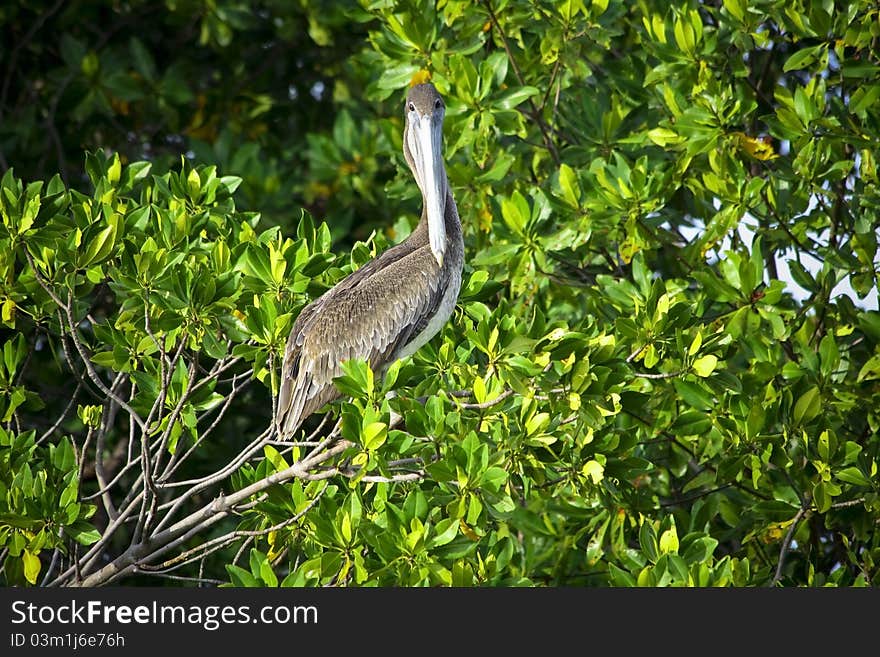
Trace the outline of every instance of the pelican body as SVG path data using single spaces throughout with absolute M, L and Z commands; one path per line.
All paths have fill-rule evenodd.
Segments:
M 275 425 L 280 439 L 290 439 L 307 416 L 341 395 L 333 384 L 333 378 L 342 374 L 341 363 L 352 358 L 363 358 L 380 375 L 394 361 L 412 354 L 431 339 L 448 320 L 454 309 L 460 288 L 464 249 L 461 225 L 456 204 L 450 190 L 442 157 L 442 126 L 446 105 L 432 84 L 419 84 L 410 89 L 405 104 L 404 157 L 422 193 L 423 207 L 420 221 L 408 238 L 387 250 L 343 279 L 301 311 L 289 335 L 283 360 Z

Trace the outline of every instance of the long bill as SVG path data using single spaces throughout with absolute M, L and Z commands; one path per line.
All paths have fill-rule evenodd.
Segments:
M 428 221 L 429 239 L 432 252 L 439 265 L 442 266 L 446 247 L 445 219 L 446 191 L 446 176 L 441 154 L 442 132 L 442 124 L 430 115 L 420 117 L 416 114 L 409 136 L 409 147 L 414 159 Z

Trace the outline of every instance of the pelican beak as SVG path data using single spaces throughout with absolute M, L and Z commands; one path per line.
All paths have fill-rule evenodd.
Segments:
M 418 111 L 412 111 L 410 115 L 410 130 L 408 134 L 408 146 L 413 156 L 418 182 L 422 192 L 428 221 L 430 245 L 438 264 L 442 266 L 446 245 L 445 222 L 446 190 L 445 171 L 441 155 L 442 133 L 442 120 L 438 120 L 434 114 L 420 115 Z

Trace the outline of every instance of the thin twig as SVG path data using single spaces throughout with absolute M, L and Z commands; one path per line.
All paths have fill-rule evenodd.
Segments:
M 77 327 L 78 323 L 74 319 L 72 311 L 72 290 L 67 291 L 69 297 L 67 305 L 57 296 L 39 271 L 29 251 L 25 250 L 25 256 L 38 282 L 66 316 L 69 329 L 68 334 L 73 342 L 90 378 L 102 393 L 115 401 L 130 414 L 132 418 L 146 434 L 147 429 L 142 418 L 130 405 L 107 388 L 94 368 L 88 355 L 79 338 Z
M 505 391 L 493 399 L 480 403 L 473 403 L 459 402 L 459 407 L 467 409 L 476 409 L 480 410 L 489 408 L 500 403 L 512 395 L 514 391 L 511 389 L 506 389 Z
M 131 546 L 110 563 L 76 583 L 77 586 L 91 587 L 110 583 L 135 569 L 137 564 L 146 559 L 153 559 L 204 531 L 232 513 L 237 504 L 273 486 L 295 478 L 308 479 L 311 471 L 323 463 L 339 455 L 352 446 L 349 441 L 339 440 L 336 444 L 321 453 L 306 458 L 290 466 L 229 495 L 222 495 L 164 530 L 155 534 L 141 542 Z
M 664 373 L 644 373 L 636 371 L 633 371 L 633 375 L 640 378 L 653 379 L 660 379 L 675 378 L 687 373 L 688 369 L 685 369 L 674 372 Z
M 36 442 L 38 446 L 54 433 L 69 414 L 74 405 L 83 386 L 82 380 L 77 379 L 77 384 L 74 390 L 71 394 L 70 400 L 64 410 L 51 427 L 44 432 Z
M 228 582 L 221 580 L 197 576 L 199 577 L 193 577 L 174 575 L 158 572 L 152 572 L 141 569 L 137 569 L 141 574 L 159 577 L 171 580 L 185 582 L 193 582 L 201 584 L 211 584 L 218 585 L 227 584 Z
M 634 351 L 625 359 L 627 363 L 630 363 L 649 346 L 649 343 L 646 343 Z
M 521 86 L 527 86 L 525 82 L 524 78 L 514 57 L 506 35 L 500 24 L 491 4 L 488 0 L 483 3 L 487 10 L 492 25 L 499 35 L 501 39 L 503 47 L 516 77 Z M 527 100 L 531 108 L 531 112 L 527 113 L 537 124 L 542 134 L 545 145 L 557 166 L 559 165 L 561 161 L 555 145 L 549 133 L 549 129 L 533 99 L 531 97 Z
M 212 548 L 221 549 L 238 538 L 247 537 L 252 538 L 266 535 L 274 531 L 277 531 L 298 521 L 315 506 L 329 486 L 326 483 L 305 508 L 293 516 L 270 527 L 259 530 L 235 530 L 224 535 L 210 540 L 186 551 L 156 566 L 151 566 L 141 563 L 136 564 L 139 570 L 157 572 L 180 567 L 199 559 L 214 551 Z
M 234 376 L 232 388 L 221 407 L 217 416 L 211 424 L 205 430 L 200 433 L 199 437 L 187 451 L 177 450 L 170 460 L 163 473 L 158 480 L 161 484 L 167 482 L 174 473 L 195 451 L 210 435 L 219 424 L 228 409 L 238 393 L 248 385 L 251 380 L 247 381 L 237 388 Z
M 785 561 L 798 525 L 801 519 L 806 515 L 810 508 L 810 499 L 807 495 L 804 503 L 793 519 L 782 545 L 775 574 L 768 586 L 772 587 L 777 585 L 782 577 L 782 573 Z

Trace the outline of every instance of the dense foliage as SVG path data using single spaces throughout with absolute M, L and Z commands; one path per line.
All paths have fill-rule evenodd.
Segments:
M 695 2 L 387 0 L 346 2 L 131 2 L 4 4 L 0 101 L 0 344 L 0 557 L 6 584 L 76 585 L 204 582 L 255 585 L 859 586 L 880 584 L 880 313 L 877 309 L 880 209 L 876 154 L 880 131 L 880 11 L 873 2 L 742 0 Z M 409 233 L 418 219 L 421 198 L 401 155 L 402 101 L 407 85 L 430 78 L 446 98 L 445 151 L 449 178 L 466 230 L 466 266 L 458 310 L 439 336 L 380 378 L 353 360 L 337 384 L 348 397 L 310 418 L 298 443 L 273 443 L 270 427 L 280 354 L 297 311 L 345 275 Z

